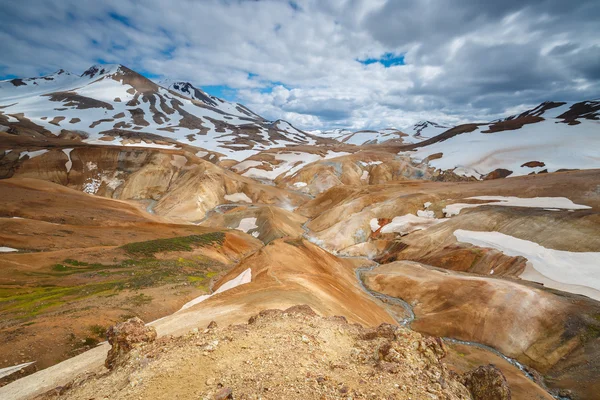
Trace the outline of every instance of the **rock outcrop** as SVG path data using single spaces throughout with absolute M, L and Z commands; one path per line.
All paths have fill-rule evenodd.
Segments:
M 106 368 L 113 369 L 126 362 L 128 354 L 135 348 L 143 344 L 154 342 L 157 336 L 156 330 L 152 327 L 146 326 L 140 318 L 135 317 L 112 327 L 107 330 L 107 340 L 112 346 L 108 353 L 105 363 Z
M 119 398 L 164 398 L 165 394 L 180 398 L 223 399 L 235 398 L 290 399 L 429 399 L 470 400 L 472 396 L 458 374 L 451 372 L 441 360 L 445 353 L 441 340 L 424 336 L 408 329 L 384 323 L 375 329 L 349 323 L 342 317 L 320 317 L 309 306 L 295 306 L 286 310 L 268 309 L 251 318 L 248 324 L 194 330 L 181 338 L 162 338 L 139 349 L 136 357 L 123 358 L 122 366 L 107 373 L 99 368 L 95 374 L 82 375 L 66 386 L 60 395 L 60 399 Z M 130 337 L 147 338 L 147 331 L 138 331 L 141 322 L 133 324 L 129 322 L 118 330 L 132 329 Z M 472 380 L 475 388 L 491 386 L 494 382 L 486 376 L 482 381 L 477 374 Z M 40 398 L 53 399 L 59 396 L 54 390 Z
M 491 363 L 491 365 L 481 366 L 467 373 L 463 377 L 463 383 L 469 390 L 473 396 L 474 400 L 511 400 L 511 391 L 505 378 L 501 371 Z

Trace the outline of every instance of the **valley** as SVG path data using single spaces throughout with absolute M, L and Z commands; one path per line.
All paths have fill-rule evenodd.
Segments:
M 458 379 L 478 367 L 494 363 L 511 389 L 513 399 L 593 399 L 600 389 L 600 102 L 548 103 L 500 121 L 450 127 L 427 120 L 409 129 L 307 133 L 282 120 L 269 121 L 243 106 L 209 95 L 187 82 L 154 82 L 121 65 L 94 66 L 79 76 L 64 71 L 46 77 L 0 81 L 0 398 L 88 398 L 96 390 L 109 399 L 155 396 L 162 383 L 176 388 L 210 352 L 212 369 L 181 396 L 213 395 L 217 389 L 210 375 L 223 376 L 223 385 L 252 397 L 248 387 L 227 370 L 242 372 L 244 360 L 269 365 L 271 345 L 279 355 L 287 346 L 306 370 L 306 381 L 285 356 L 281 367 L 302 390 L 289 394 L 285 376 L 266 366 L 265 384 L 274 388 L 264 398 L 302 398 L 302 393 L 345 398 L 355 390 L 356 398 L 369 398 L 356 382 L 360 375 L 375 396 L 471 398 L 465 382 Z M 103 365 L 111 345 L 104 340 L 113 326 L 137 316 L 158 334 L 112 374 Z M 400 367 L 387 353 L 375 361 L 353 355 L 380 351 L 384 337 L 411 363 Z M 445 386 L 412 376 L 407 365 L 435 370 Z M 362 342 L 369 330 L 386 330 L 377 346 Z M 338 362 L 352 367 L 330 367 L 332 377 L 309 385 L 327 366 Z M 184 357 L 184 368 L 169 376 L 160 375 L 161 367 L 174 369 L 175 358 Z M 402 377 L 395 388 L 388 385 L 389 374 Z M 203 334 L 219 344 L 207 351 Z

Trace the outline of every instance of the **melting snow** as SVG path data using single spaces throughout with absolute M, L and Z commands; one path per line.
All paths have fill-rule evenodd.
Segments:
M 417 216 L 427 218 L 435 218 L 435 212 L 433 211 L 422 210 L 418 210 L 417 212 Z
M 245 193 L 233 193 L 235 194 L 226 195 L 224 196 L 225 200 L 233 202 L 243 202 L 252 203 L 252 199 L 248 197 Z
M 18 252 L 18 250 L 10 247 L 0 247 L 0 253 L 5 252 Z
M 405 235 L 418 230 L 422 230 L 445 221 L 446 220 L 428 217 L 416 216 L 412 214 L 405 214 L 407 215 L 394 217 L 392 221 L 379 230 L 382 233 L 390 233 L 395 232 Z
M 21 159 L 25 157 L 27 155 L 30 159 L 44 154 L 49 151 L 45 149 L 41 150 L 33 151 L 31 152 L 25 151 L 21 153 L 19 159 Z
M 14 366 L 0 369 L 0 378 L 2 378 L 10 375 L 21 370 L 22 369 L 36 362 L 34 360 L 33 362 L 29 362 Z
M 83 192 L 90 194 L 95 195 L 99 188 L 101 184 L 101 180 L 99 179 L 93 178 L 89 178 L 87 182 L 83 184 Z
M 73 148 L 70 148 L 66 149 L 61 150 L 67 155 L 68 159 L 68 160 L 65 164 L 66 170 L 67 168 L 67 173 L 69 173 L 72 167 L 72 162 L 70 154 L 72 152 Z
M 600 252 L 573 252 L 550 249 L 544 247 L 534 242 L 517 238 L 497 232 L 485 232 L 471 231 L 459 229 L 453 232 L 458 241 L 471 244 L 476 246 L 496 249 L 509 256 L 521 256 L 527 258 L 533 269 L 547 279 L 540 279 L 527 271 L 520 277 L 524 279 L 532 280 L 527 277 L 536 278 L 549 287 L 576 293 L 583 293 L 600 301 Z M 579 286 L 574 287 L 569 285 Z
M 370 220 L 370 227 L 372 232 L 376 232 L 381 226 L 379 225 L 378 220 L 377 218 L 374 218 Z
M 241 219 L 239 224 L 237 228 L 234 228 L 240 230 L 247 233 L 247 232 L 251 230 L 259 227 L 256 225 L 257 218 L 252 217 L 250 218 L 245 218 Z
M 245 284 L 250 283 L 252 278 L 251 270 L 249 267 L 235 278 L 230 280 L 224 284 L 219 287 L 215 292 L 209 295 L 203 295 L 198 297 L 183 305 L 179 311 L 189 308 L 204 301 L 209 298 L 219 293 L 221 293 L 234 288 L 241 285 Z
M 469 208 L 473 208 L 485 205 L 503 206 L 512 207 L 540 208 L 547 209 L 549 208 L 558 210 L 559 209 L 578 210 L 592 208 L 588 206 L 576 204 L 564 197 L 541 197 L 527 198 L 496 196 L 476 196 L 467 198 L 468 199 L 490 201 L 487 203 L 473 204 L 461 203 L 449 204 L 442 210 L 447 217 L 458 215 L 462 209 Z

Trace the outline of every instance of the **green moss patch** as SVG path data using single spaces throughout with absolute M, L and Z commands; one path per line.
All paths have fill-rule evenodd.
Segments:
M 214 245 L 220 245 L 224 242 L 225 234 L 221 232 L 212 232 L 204 234 L 153 240 L 147 241 L 130 243 L 120 247 L 130 254 L 139 257 L 153 257 L 157 253 L 179 251 L 191 251 L 197 247 L 204 247 Z

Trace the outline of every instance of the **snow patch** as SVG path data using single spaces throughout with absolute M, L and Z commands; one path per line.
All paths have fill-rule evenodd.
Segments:
M 253 217 L 249 217 L 251 218 L 245 218 L 241 219 L 237 228 L 234 229 L 240 230 L 246 233 L 251 230 L 258 228 L 256 224 L 257 218 Z
M 26 367 L 36 362 L 34 361 L 30 362 L 29 362 L 13 366 L 0 369 L 0 378 L 2 378 L 10 375 L 17 372 Z
M 10 248 L 12 247 L 8 247 L 2 246 L 4 247 L 0 247 L 0 253 L 9 252 L 18 252 L 18 249 Z
M 26 155 L 31 159 L 44 154 L 48 152 L 48 150 L 44 149 L 42 150 L 33 151 L 31 152 L 27 151 L 21 152 L 19 159 L 21 159 L 25 157 Z
M 252 269 L 248 268 L 236 277 L 230 280 L 224 284 L 219 287 L 215 292 L 209 295 L 203 295 L 198 297 L 183 305 L 179 311 L 181 311 L 191 307 L 202 302 L 215 295 L 226 291 L 234 288 L 241 285 L 245 284 L 250 283 L 252 278 L 251 270 Z
M 374 218 L 370 220 L 369 224 L 372 232 L 376 232 L 377 230 L 381 228 L 381 227 L 378 222 L 378 219 L 376 218 Z
M 488 201 L 487 203 L 472 204 L 462 203 L 456 203 L 447 205 L 443 210 L 444 214 L 448 217 L 458 215 L 462 209 L 471 208 L 487 205 L 515 207 L 538 208 L 546 209 L 550 208 L 555 210 L 561 209 L 574 210 L 589 209 L 592 207 L 576 204 L 567 198 L 563 197 L 542 197 L 526 198 L 498 196 L 476 196 L 467 198 L 468 199 Z
M 232 194 L 223 196 L 225 200 L 233 202 L 241 202 L 252 203 L 252 199 L 248 197 L 245 193 L 236 193 Z
M 68 156 L 68 160 L 65 164 L 66 170 L 67 168 L 67 173 L 69 173 L 72 167 L 72 162 L 70 154 L 72 152 L 73 148 L 68 148 L 66 149 L 62 149 L 63 153 Z
M 526 258 L 533 269 L 545 278 L 542 283 L 546 286 L 575 293 L 585 294 L 600 301 L 600 252 L 574 252 L 549 249 L 530 241 L 517 238 L 497 232 L 485 232 L 471 231 L 459 229 L 453 233 L 459 242 L 468 243 L 476 246 L 496 249 L 509 256 L 521 256 Z M 527 270 L 520 277 L 527 280 L 530 275 Z
M 89 178 L 85 184 L 84 182 L 83 188 L 83 192 L 94 195 L 96 194 L 100 186 L 102 181 L 100 179 L 94 178 Z
M 382 233 L 400 233 L 402 236 L 418 230 L 426 229 L 434 225 L 444 222 L 446 220 L 428 217 L 416 216 L 412 214 L 406 214 L 406 215 L 394 217 L 392 221 L 379 230 Z
M 426 210 L 419 210 L 417 211 L 417 215 L 418 217 L 429 218 L 435 218 L 435 213 L 434 211 Z

